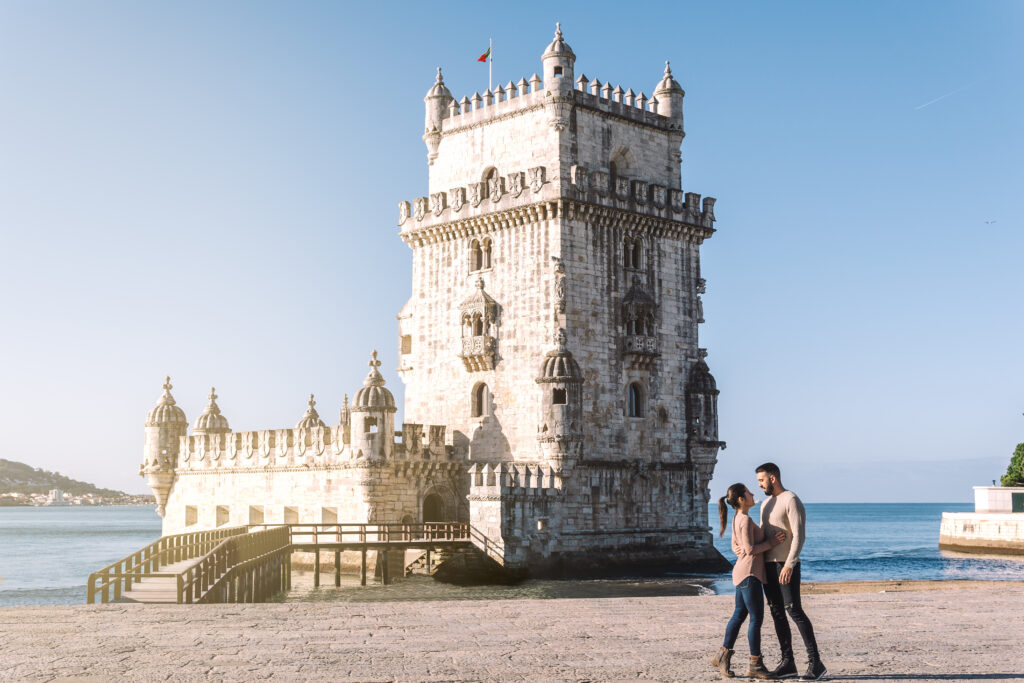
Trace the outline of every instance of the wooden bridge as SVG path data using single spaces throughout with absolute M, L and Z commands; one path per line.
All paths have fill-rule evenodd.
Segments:
M 314 585 L 320 585 L 320 551 L 334 551 L 334 583 L 340 586 L 340 554 L 344 551 L 355 551 L 361 554 L 360 583 L 367 585 L 367 552 L 377 550 L 383 584 L 389 584 L 388 552 L 421 549 L 426 552 L 411 565 L 425 566 L 428 572 L 441 560 L 460 550 L 470 550 L 484 554 L 499 565 L 503 564 L 503 548 L 466 523 L 384 524 L 260 524 L 166 536 L 138 551 L 90 575 L 86 591 L 88 604 L 114 602 L 176 603 L 261 602 L 291 587 L 291 552 L 306 551 L 314 553 Z

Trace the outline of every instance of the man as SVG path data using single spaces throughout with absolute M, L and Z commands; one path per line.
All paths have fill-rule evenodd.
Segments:
M 800 598 L 800 554 L 805 538 L 805 510 L 798 496 L 783 487 L 779 467 L 769 461 L 756 469 L 758 484 L 769 497 L 761 504 L 760 515 L 761 526 L 768 537 L 779 531 L 785 532 L 786 540 L 765 553 L 766 582 L 764 589 L 780 645 L 782 661 L 772 673 L 780 679 L 797 677 L 797 672 L 792 645 L 792 634 L 787 618 L 787 613 L 797 626 L 803 639 L 809 661 L 803 680 L 820 680 L 827 672 L 820 658 L 811 622 L 802 609 Z

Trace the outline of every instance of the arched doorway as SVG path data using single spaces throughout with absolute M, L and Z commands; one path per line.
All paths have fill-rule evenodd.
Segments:
M 434 493 L 430 493 L 423 498 L 423 522 L 428 523 L 445 522 L 444 503 L 440 495 Z

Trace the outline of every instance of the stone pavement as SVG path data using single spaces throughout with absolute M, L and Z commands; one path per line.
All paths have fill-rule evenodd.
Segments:
M 606 681 L 613 680 L 719 680 L 706 661 L 717 648 L 732 607 L 731 596 L 588 599 L 471 600 L 436 602 L 338 602 L 195 606 L 139 605 L 0 608 L 0 679 L 23 681 L 76 680 L 201 681 L 218 680 L 447 681 L 528 680 Z M 812 617 L 832 680 L 882 681 L 1024 680 L 1024 587 L 994 583 L 978 589 L 809 595 L 804 606 Z M 770 618 L 766 618 L 764 641 L 769 664 L 778 658 Z M 745 664 L 745 638 L 741 635 L 735 661 Z

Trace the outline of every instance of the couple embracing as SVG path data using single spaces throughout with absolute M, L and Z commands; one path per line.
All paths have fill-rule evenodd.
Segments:
M 805 538 L 805 510 L 799 498 L 783 487 L 779 467 L 773 463 L 765 463 L 756 469 L 758 484 L 768 497 L 760 508 L 760 524 L 753 522 L 748 513 L 755 503 L 752 492 L 742 483 L 732 484 L 718 503 L 722 535 L 725 530 L 729 506 L 735 509 L 732 530 L 732 548 L 738 557 L 733 569 L 733 582 L 736 587 L 735 609 L 726 629 L 723 646 L 710 662 L 731 679 L 730 662 L 734 645 L 744 620 L 749 616 L 748 637 L 751 661 L 746 676 L 763 679 L 796 678 L 797 672 L 792 646 L 792 635 L 786 613 L 796 623 L 805 645 L 809 661 L 803 680 L 820 680 L 827 672 L 820 659 L 811 622 L 802 609 L 800 599 L 800 554 Z M 781 662 L 773 671 L 767 670 L 763 664 L 760 646 L 760 633 L 764 612 L 762 591 L 767 599 L 781 649 Z

